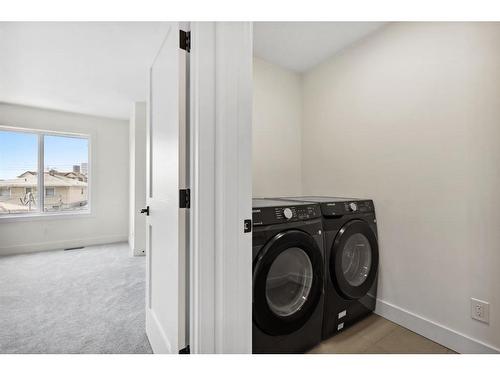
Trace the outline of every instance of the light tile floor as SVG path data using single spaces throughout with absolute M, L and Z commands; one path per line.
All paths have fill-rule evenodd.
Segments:
M 364 353 L 369 354 L 451 354 L 455 352 L 392 322 L 375 314 L 373 314 L 354 325 L 348 328 L 343 332 L 324 341 L 310 351 L 309 353 L 322 354 L 360 354 Z

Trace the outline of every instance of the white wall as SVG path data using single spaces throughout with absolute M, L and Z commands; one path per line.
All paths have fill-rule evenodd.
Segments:
M 258 197 L 286 195 L 297 195 L 301 193 L 301 130 L 302 108 L 301 75 L 254 57 L 253 71 L 254 77 L 252 145 L 253 159 L 253 196 Z
M 146 102 L 135 102 L 133 106 L 131 114 L 129 129 L 129 163 L 130 167 L 129 182 L 129 244 L 132 255 L 144 255 L 146 246 L 146 216 L 139 211 L 146 206 L 146 120 Z
M 499 207 L 500 181 L 500 149 L 497 144 L 500 137 L 500 23 L 405 23 L 390 25 L 332 58 L 304 75 L 304 117 L 302 175 L 303 193 L 367 197 L 374 198 L 377 212 L 381 254 L 378 311 L 421 333 L 462 352 L 487 351 L 489 346 L 500 350 L 500 211 Z M 470 316 L 470 296 L 491 302 L 491 325 L 472 320 Z
M 91 161 L 91 200 L 92 212 L 90 216 L 76 217 L 24 219 L 13 222 L 0 221 L 0 255 L 91 245 L 127 240 L 128 228 L 128 165 L 129 161 L 128 146 L 128 122 L 124 121 L 20 106 L 0 103 L 0 124 L 9 126 L 67 132 L 90 134 L 92 146 Z

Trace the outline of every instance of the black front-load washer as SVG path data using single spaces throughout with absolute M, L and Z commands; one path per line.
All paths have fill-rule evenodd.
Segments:
M 307 201 L 320 204 L 323 220 L 325 255 L 325 304 L 323 330 L 323 339 L 327 338 L 349 326 L 374 311 L 376 303 L 377 282 L 379 258 L 376 217 L 373 201 L 364 199 L 309 196 L 285 197 L 280 199 L 296 201 Z
M 319 205 L 312 203 L 279 201 L 264 199 L 253 199 L 253 206 L 253 327 L 253 353 L 303 353 L 321 341 L 324 304 L 324 265 L 322 223 Z

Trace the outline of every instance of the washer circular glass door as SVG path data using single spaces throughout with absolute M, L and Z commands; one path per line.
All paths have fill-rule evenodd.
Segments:
M 253 319 L 256 325 L 264 332 L 270 335 L 281 335 L 288 334 L 297 330 L 304 325 L 318 308 L 323 288 L 324 263 L 322 251 L 313 236 L 303 231 L 296 229 L 291 229 L 279 233 L 272 237 L 262 248 L 254 260 L 253 269 Z
M 302 308 L 310 293 L 313 279 L 313 267 L 308 255 L 300 248 L 296 247 L 292 247 L 279 254 L 270 267 L 267 277 L 266 288 L 266 298 L 270 308 L 276 315 L 284 317 L 292 315 Z
M 361 233 L 356 233 L 347 239 L 347 241 L 342 250 L 342 262 L 341 266 L 345 278 L 350 285 L 357 287 L 363 283 L 368 277 L 372 261 L 372 250 L 369 241 L 366 236 Z
M 347 299 L 358 299 L 364 296 L 369 291 L 375 280 L 377 273 L 379 256 L 376 235 L 367 222 L 357 219 L 348 222 L 342 227 L 335 238 L 331 249 L 330 258 L 330 277 L 337 290 Z

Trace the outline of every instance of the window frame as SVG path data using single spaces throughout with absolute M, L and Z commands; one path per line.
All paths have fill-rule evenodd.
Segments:
M 1 125 L 0 123 L 0 131 L 26 133 L 36 135 L 38 140 L 38 147 L 37 170 L 38 168 L 37 190 L 38 210 L 30 213 L 6 214 L 0 213 L 0 221 L 4 222 L 13 221 L 26 221 L 41 219 L 55 219 L 63 217 L 86 217 L 93 216 L 92 209 L 92 200 L 91 196 L 93 179 L 92 170 L 92 135 L 90 134 L 29 128 Z M 86 139 L 88 143 L 87 168 L 87 197 L 88 203 L 86 209 L 74 211 L 54 211 L 44 212 L 45 193 L 44 176 L 45 163 L 44 159 L 45 155 L 44 148 L 44 136 L 57 136 Z
M 9 197 L 9 199 L 12 195 L 12 189 L 10 186 L 9 188 L 0 188 L 0 192 L 2 189 L 6 190 L 8 189 L 8 195 L 4 195 L 0 193 L 0 197 Z
M 55 197 L 56 195 L 56 188 L 54 187 L 50 187 L 44 186 L 45 191 L 45 195 L 43 196 L 48 197 Z M 53 193 L 49 195 L 48 193 L 48 189 L 50 189 L 52 192 Z

